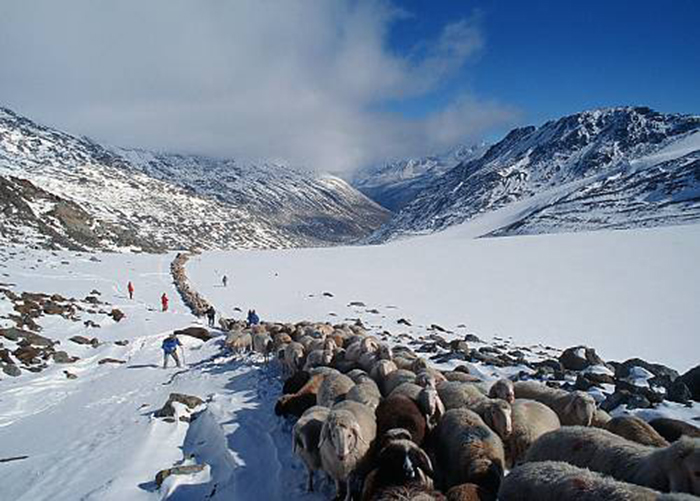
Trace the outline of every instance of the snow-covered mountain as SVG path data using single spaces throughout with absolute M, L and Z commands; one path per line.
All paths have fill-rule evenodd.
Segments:
M 391 221 L 369 238 L 370 242 L 381 242 L 403 235 L 436 231 L 509 206 L 511 211 L 503 226 L 489 229 L 489 235 L 531 234 L 680 224 L 700 220 L 700 116 L 659 113 L 644 107 L 622 107 L 589 111 L 548 122 L 539 127 L 530 126 L 513 130 L 500 142 L 492 146 L 479 158 L 462 162 L 429 185 Z
M 459 146 L 445 153 L 418 158 L 404 159 L 374 166 L 359 171 L 352 179 L 352 183 L 357 189 L 389 210 L 397 212 L 409 203 L 424 189 L 445 173 L 461 163 L 476 159 L 486 151 L 487 146 L 484 142 L 473 146 Z
M 80 138 L 35 123 L 8 110 L 0 108 L 0 236 L 7 241 L 27 242 L 46 247 L 153 250 L 194 247 L 209 248 L 260 248 L 326 245 L 349 242 L 367 235 L 387 219 L 389 213 L 338 178 L 295 171 L 280 165 L 241 165 L 234 161 L 183 155 L 163 154 L 106 147 L 86 138 Z

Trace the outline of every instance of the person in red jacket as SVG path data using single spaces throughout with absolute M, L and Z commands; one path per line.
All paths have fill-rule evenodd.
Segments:
M 164 312 L 168 310 L 168 304 L 169 300 L 166 294 L 167 293 L 163 293 L 161 297 L 162 309 L 163 313 Z
M 134 287 L 131 281 L 129 281 L 128 283 L 127 290 L 128 288 L 129 298 L 132 299 L 133 299 L 134 289 Z

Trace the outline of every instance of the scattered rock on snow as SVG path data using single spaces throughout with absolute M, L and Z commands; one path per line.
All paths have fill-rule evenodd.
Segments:
M 186 475 L 195 474 L 200 472 L 204 470 L 206 466 L 205 464 L 198 464 L 194 465 L 188 465 L 178 466 L 171 468 L 165 469 L 158 472 L 155 479 L 157 485 L 159 489 L 163 483 L 166 479 L 172 475 Z
M 175 331 L 175 334 L 180 335 L 189 336 L 206 342 L 207 341 L 213 338 L 213 336 L 208 329 L 201 327 L 190 327 L 183 329 Z
M 680 377 L 682 382 L 687 386 L 691 394 L 691 398 L 696 402 L 700 402 L 700 364 L 685 373 Z
M 0 364 L 2 367 L 3 372 L 7 375 L 13 377 L 17 377 L 21 375 L 21 370 L 15 364 L 1 363 Z
M 108 357 L 98 361 L 98 365 L 103 365 L 108 363 L 119 364 L 124 364 L 127 362 L 126 361 Z
M 121 320 L 125 317 L 125 315 L 121 310 L 117 309 L 113 309 L 110 313 L 109 315 L 113 318 L 115 322 L 119 322 Z
M 559 359 L 565 369 L 578 371 L 583 370 L 592 365 L 604 365 L 604 361 L 597 355 L 594 349 L 583 346 L 577 346 L 566 349 L 560 356 Z

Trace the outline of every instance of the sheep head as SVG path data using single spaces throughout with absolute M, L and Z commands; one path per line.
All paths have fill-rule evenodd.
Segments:
M 392 360 L 393 356 L 392 348 L 388 345 L 384 344 L 379 345 L 378 353 L 379 359 L 386 360 Z
M 363 440 L 360 426 L 351 413 L 344 411 L 340 411 L 330 415 L 327 421 L 325 428 L 327 432 L 322 439 L 322 443 L 328 440 L 339 461 L 344 461 L 354 452 L 355 452 L 364 440 Z
M 408 483 L 417 481 L 426 484 L 426 475 L 431 477 L 434 475 L 431 461 L 425 452 L 411 440 L 399 439 L 390 441 L 380 452 L 378 460 L 380 476 L 385 476 L 391 480 L 395 485 L 404 485 Z
M 700 439 L 694 439 L 683 437 L 667 449 L 671 454 L 671 458 L 669 468 L 669 476 L 670 490 L 673 492 L 683 492 L 698 495 L 700 495 Z
M 497 434 L 502 438 L 508 437 L 512 432 L 512 410 L 510 404 L 504 400 L 494 399 L 490 404 L 488 410 L 489 423 Z
M 498 379 L 492 386 L 489 392 L 489 396 L 492 398 L 496 398 L 504 400 L 512 405 L 515 399 L 514 387 L 513 382 L 507 379 Z
M 569 401 L 565 408 L 565 412 L 570 416 L 575 417 L 576 423 L 585 426 L 590 426 L 596 411 L 596 403 L 592 396 L 582 391 L 574 391 L 569 396 Z

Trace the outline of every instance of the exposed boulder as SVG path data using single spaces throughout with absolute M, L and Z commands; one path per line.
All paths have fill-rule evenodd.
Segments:
M 175 331 L 175 334 L 180 335 L 189 336 L 206 342 L 207 341 L 213 338 L 213 336 L 209 330 L 205 328 L 201 327 L 188 327 L 184 329 L 178 330 Z
M 127 362 L 125 361 L 108 357 L 102 359 L 98 361 L 98 365 L 103 365 L 108 363 L 115 364 L 124 364 Z
M 578 371 L 583 370 L 593 365 L 605 365 L 604 361 L 598 356 L 594 349 L 583 346 L 577 346 L 566 349 L 560 356 L 559 360 L 564 368 L 568 370 L 574 370 Z
M 165 469 L 158 472 L 155 479 L 156 485 L 160 488 L 164 481 L 169 477 L 173 475 L 189 475 L 199 473 L 205 469 L 207 465 L 203 464 L 196 464 L 194 465 L 188 465 L 178 466 L 171 468 Z
M 681 376 L 681 380 L 688 388 L 690 392 L 692 400 L 700 403 L 700 364 L 685 373 Z
M 112 317 L 115 322 L 119 322 L 120 321 L 125 317 L 125 315 L 121 310 L 114 308 L 109 314 L 109 316 Z

